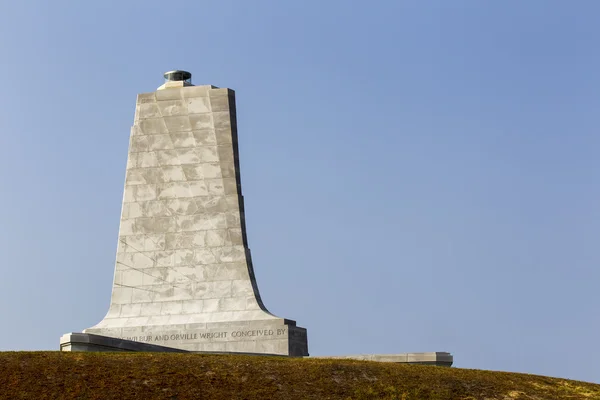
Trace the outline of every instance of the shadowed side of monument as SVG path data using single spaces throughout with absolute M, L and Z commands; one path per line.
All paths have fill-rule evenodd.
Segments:
M 234 90 L 209 86 L 192 86 L 190 72 L 172 71 L 165 74 L 166 82 L 155 92 L 138 95 L 134 123 L 131 131 L 113 287 L 109 311 L 102 321 L 83 332 L 92 334 L 191 351 L 260 353 L 299 356 L 308 356 L 307 332 L 293 321 L 271 315 L 262 303 L 254 275 L 245 227 L 238 152 L 235 95 Z

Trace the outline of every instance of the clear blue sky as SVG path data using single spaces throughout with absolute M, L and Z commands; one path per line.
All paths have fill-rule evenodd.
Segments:
M 195 83 L 234 88 L 237 94 L 241 165 L 249 237 L 259 286 L 268 309 L 307 328 L 311 355 L 451 351 L 457 367 L 517 371 L 600 382 L 600 267 L 600 112 L 600 1 L 522 1 L 434 0 L 352 2 L 344 1 L 38 1 L 4 1 L 0 5 L 0 185 L 0 350 L 57 349 L 60 335 L 96 324 L 107 312 L 112 282 L 129 133 L 137 93 L 152 91 L 161 84 L 164 70 L 189 69 Z

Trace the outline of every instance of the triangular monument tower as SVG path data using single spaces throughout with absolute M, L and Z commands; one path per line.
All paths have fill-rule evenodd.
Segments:
M 244 205 L 241 187 L 237 135 L 235 93 L 232 89 L 191 85 L 191 73 L 184 71 L 172 71 L 165 74 L 166 82 L 154 92 L 138 95 L 134 122 L 131 132 L 114 279 L 110 307 L 103 321 L 83 332 L 93 334 L 192 351 L 240 352 L 303 356 L 308 355 L 306 329 L 296 326 L 294 321 L 277 317 L 268 312 L 261 300 L 253 270 L 244 221 Z

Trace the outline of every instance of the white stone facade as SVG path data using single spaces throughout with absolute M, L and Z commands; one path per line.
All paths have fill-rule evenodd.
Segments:
M 113 288 L 109 311 L 102 321 L 84 332 L 197 351 L 231 351 L 308 356 L 306 329 L 295 326 L 295 322 L 276 317 L 268 312 L 262 303 L 255 280 L 244 226 L 244 210 L 239 171 L 234 91 L 210 86 L 185 86 L 172 83 L 155 92 L 138 95 L 134 123 L 131 133 Z

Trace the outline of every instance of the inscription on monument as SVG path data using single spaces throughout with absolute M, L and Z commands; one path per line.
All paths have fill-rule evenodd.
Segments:
M 176 333 L 162 334 L 155 334 L 149 333 L 145 335 L 137 336 L 124 336 L 118 338 L 122 339 L 141 342 L 157 342 L 180 341 L 211 341 L 215 339 L 234 340 L 237 338 L 248 338 L 257 337 L 278 338 L 287 334 L 287 328 L 278 328 L 276 329 L 265 329 L 241 330 L 214 332 L 196 332 L 180 331 Z

